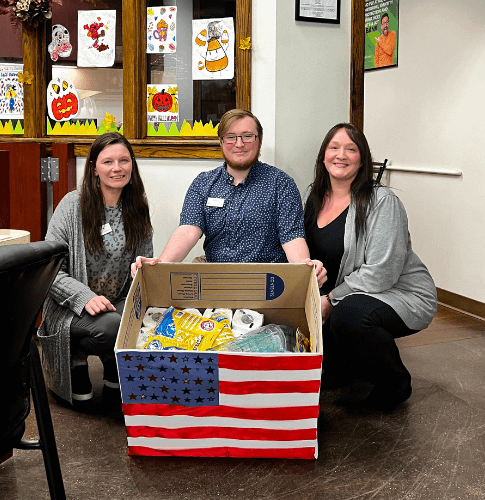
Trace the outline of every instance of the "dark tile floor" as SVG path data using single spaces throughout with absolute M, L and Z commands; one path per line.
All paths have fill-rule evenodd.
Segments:
M 95 386 L 95 402 L 90 412 L 78 412 L 49 396 L 66 491 L 68 499 L 203 500 L 237 500 L 252 499 L 279 500 L 404 499 L 428 500 L 485 499 L 485 322 L 442 307 L 428 330 L 399 341 L 403 360 L 413 375 L 413 393 L 410 400 L 391 414 L 350 409 L 342 402 L 362 397 L 369 388 L 365 386 L 322 391 L 319 424 L 319 456 L 317 460 L 227 459 L 127 457 L 124 423 L 121 413 L 107 409 L 102 400 L 100 385 Z M 0 466 L 0 500 L 49 499 L 41 452 L 15 450 L 13 457 Z M 26 438 L 36 438 L 35 418 L 30 415 Z M 90 362 L 96 380 L 100 379 L 101 365 Z

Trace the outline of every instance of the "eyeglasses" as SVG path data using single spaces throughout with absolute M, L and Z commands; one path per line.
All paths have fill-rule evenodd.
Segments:
M 241 138 L 242 142 L 246 144 L 247 143 L 251 143 L 255 141 L 258 136 L 259 135 L 253 134 L 244 134 L 242 135 L 227 135 L 223 137 L 223 142 L 228 145 L 233 145 L 237 143 L 237 138 Z

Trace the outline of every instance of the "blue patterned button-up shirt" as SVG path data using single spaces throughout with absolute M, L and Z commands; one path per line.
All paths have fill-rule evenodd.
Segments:
M 194 225 L 200 227 L 205 236 L 204 248 L 208 262 L 287 262 L 282 245 L 295 239 L 305 237 L 302 205 L 300 194 L 293 179 L 281 170 L 258 161 L 252 167 L 246 179 L 236 186 L 233 185 L 234 178 L 226 171 L 225 164 L 211 171 L 199 174 L 190 186 L 186 195 L 180 219 L 180 225 Z

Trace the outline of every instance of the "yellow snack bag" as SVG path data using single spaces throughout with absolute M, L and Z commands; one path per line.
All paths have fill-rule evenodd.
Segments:
M 143 349 L 160 350 L 170 349 L 197 350 L 201 351 L 206 350 L 211 347 L 218 336 L 227 326 L 224 322 L 216 320 L 212 318 L 206 318 L 170 307 L 168 308 L 163 317 L 154 329 L 153 334 L 149 334 L 148 341 L 144 344 Z
M 232 331 L 231 327 L 230 322 L 225 313 L 221 312 L 215 312 L 209 317 L 213 320 L 224 325 L 221 331 L 215 339 L 212 347 L 214 347 L 231 340 L 234 340 L 235 337 Z

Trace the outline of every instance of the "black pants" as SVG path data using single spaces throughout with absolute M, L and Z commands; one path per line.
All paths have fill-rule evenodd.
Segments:
M 347 296 L 335 307 L 324 325 L 323 333 L 324 370 L 342 374 L 379 385 L 388 385 L 399 384 L 406 380 L 410 380 L 410 374 L 402 362 L 399 352 L 394 339 L 414 334 L 418 331 L 409 329 L 395 311 L 388 305 L 376 298 L 361 294 Z
M 112 304 L 116 307 L 116 311 L 105 312 L 92 316 L 84 310 L 80 317 L 76 315 L 72 320 L 70 329 L 71 343 L 71 349 L 73 352 L 78 351 L 87 356 L 92 355 L 96 355 L 100 357 L 104 367 L 104 378 L 112 382 L 117 382 L 117 372 L 114 352 L 114 348 L 119 327 L 126 299 L 122 299 Z

